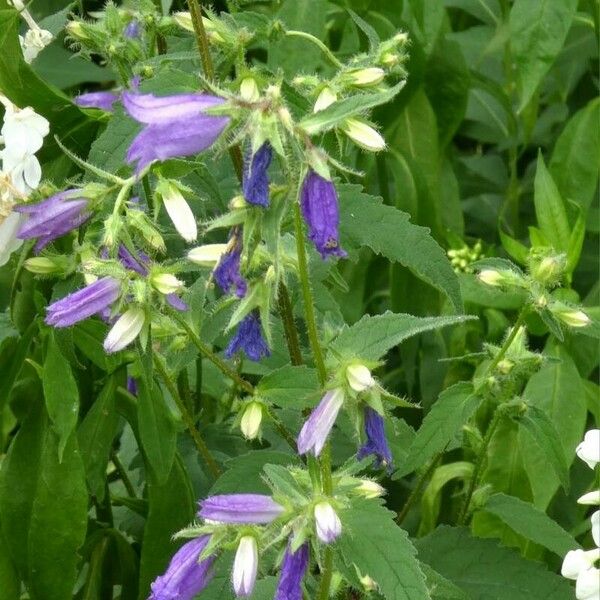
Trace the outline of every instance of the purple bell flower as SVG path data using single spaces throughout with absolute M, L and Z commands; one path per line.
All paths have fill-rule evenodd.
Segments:
M 231 358 L 237 351 L 243 350 L 248 357 L 254 361 L 259 361 L 262 357 L 266 357 L 270 355 L 270 351 L 266 341 L 262 338 L 261 322 L 258 312 L 252 312 L 243 319 L 239 325 L 237 331 L 231 340 L 225 351 L 226 358 Z
M 305 543 L 296 550 L 296 552 L 292 552 L 289 545 L 286 551 L 281 568 L 281 572 L 274 600 L 302 600 L 302 582 L 309 564 L 309 545 Z
M 233 232 L 227 251 L 221 255 L 218 263 L 213 272 L 213 275 L 217 283 L 224 293 L 230 293 L 234 289 L 237 296 L 241 298 L 246 294 L 247 288 L 247 284 L 240 272 L 240 264 L 242 249 L 242 244 L 240 239 L 236 232 Z
M 375 464 L 378 466 L 383 466 L 390 470 L 393 462 L 391 451 L 388 444 L 385 433 L 383 417 L 371 407 L 366 406 L 364 410 L 364 421 L 366 441 L 358 451 L 357 458 L 360 460 L 370 455 L 374 455 L 376 458 Z
M 111 277 L 105 277 L 98 280 L 82 289 L 70 294 L 47 307 L 47 316 L 44 322 L 57 328 L 67 327 L 86 319 L 95 314 L 100 313 L 107 309 L 120 297 L 121 285 L 119 281 Z
M 213 574 L 212 566 L 214 562 L 214 556 L 200 561 L 199 557 L 209 541 L 210 536 L 202 536 L 183 545 L 172 558 L 165 573 L 155 579 L 151 586 L 151 593 L 148 600 L 191 600 L 205 588 L 212 578 Z
M 309 231 L 309 237 L 324 260 L 329 256 L 346 257 L 346 252 L 339 246 L 339 209 L 337 192 L 333 183 L 317 174 L 314 170 L 310 169 L 303 183 L 300 200 L 302 212 Z
M 146 276 L 148 272 L 147 266 L 151 260 L 145 253 L 139 252 L 136 257 L 129 251 L 125 245 L 120 244 L 118 250 L 118 258 L 124 267 L 137 273 L 142 276 Z
M 269 143 L 265 142 L 250 159 L 245 161 L 244 168 L 242 189 L 244 197 L 250 204 L 268 207 L 269 203 L 269 189 L 268 168 L 272 159 L 272 149 Z
M 130 39 L 134 39 L 139 37 L 141 32 L 141 27 L 139 21 L 134 19 L 128 23 L 124 29 L 123 33 L 125 37 Z
M 138 394 L 138 387 L 136 379 L 134 377 L 128 376 L 126 382 L 126 388 L 129 393 L 135 396 L 139 395 Z
M 315 456 L 319 456 L 332 429 L 344 401 L 344 392 L 340 387 L 326 392 L 319 404 L 312 412 L 304 424 L 299 434 L 297 441 L 298 452 L 303 455 L 311 451 Z
M 206 94 L 180 94 L 162 97 L 157 97 L 151 94 L 140 94 L 123 92 L 123 104 L 129 115 L 146 126 L 134 139 L 127 152 L 127 163 L 137 162 L 136 171 L 138 172 L 155 160 L 163 160 L 174 157 L 194 155 L 210 147 L 217 139 L 229 122 L 229 117 L 207 115 L 203 111 L 208 108 L 222 104 L 224 99 Z
M 96 92 L 91 92 L 82 94 L 74 98 L 74 102 L 79 106 L 85 108 L 96 108 L 108 112 L 113 112 L 114 109 L 113 104 L 119 99 L 119 95 L 112 92 L 104 91 L 100 91 Z
M 20 227 L 16 238 L 23 239 L 39 238 L 34 248 L 37 253 L 51 242 L 78 227 L 90 218 L 92 213 L 88 209 L 88 199 L 80 197 L 80 190 L 66 190 L 52 196 L 37 204 L 26 204 L 14 207 L 15 212 L 28 214 L 30 218 Z
M 246 524 L 265 524 L 271 522 L 284 512 L 284 508 L 273 500 L 270 496 L 259 494 L 226 494 L 209 497 L 199 503 L 200 507 L 198 514 L 202 519 L 223 523 Z
M 167 303 L 173 308 L 179 311 L 183 312 L 188 310 L 189 308 L 188 304 L 180 298 L 174 293 L 170 293 L 165 296 Z

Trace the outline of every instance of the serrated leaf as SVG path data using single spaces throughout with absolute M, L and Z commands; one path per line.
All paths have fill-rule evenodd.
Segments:
M 335 353 L 347 357 L 360 358 L 366 360 L 378 360 L 390 349 L 411 337 L 421 333 L 463 323 L 476 318 L 471 316 L 463 315 L 443 317 L 417 317 L 412 315 L 387 312 L 376 316 L 365 315 L 355 324 L 343 330 L 331 343 L 329 347 Z
M 256 388 L 256 395 L 284 408 L 296 408 L 300 409 L 314 404 L 315 397 L 319 392 L 320 388 L 317 377 L 316 370 L 305 366 L 293 366 L 287 365 L 271 372 L 262 378 Z
M 499 493 L 490 496 L 484 507 L 486 511 L 496 515 L 514 531 L 530 540 L 547 548 L 562 558 L 569 551 L 577 548 L 578 544 L 574 537 L 544 513 L 533 505 L 513 496 Z
M 394 478 L 398 478 L 419 468 L 435 455 L 443 450 L 459 431 L 476 409 L 481 400 L 475 393 L 471 383 L 460 382 L 444 390 L 427 414 L 410 447 L 405 461 L 394 475 Z
M 341 513 L 344 534 L 337 541 L 335 551 L 346 566 L 351 568 L 354 564 L 362 576 L 369 575 L 377 584 L 380 592 L 387 600 L 425 600 L 429 598 L 424 576 L 415 557 L 416 552 L 405 531 L 395 524 L 393 513 L 382 506 L 376 501 L 360 501 L 353 504 L 350 509 Z
M 400 263 L 411 270 L 416 276 L 445 294 L 458 312 L 462 311 L 462 302 L 457 278 L 444 251 L 433 238 L 427 228 L 410 223 L 408 214 L 393 207 L 384 205 L 380 199 L 362 193 L 360 186 L 342 184 L 339 188 L 340 197 L 341 219 L 340 229 L 342 246 L 348 250 L 362 246 L 366 246 L 392 261 Z
M 421 560 L 429 565 L 443 576 L 465 591 L 472 600 L 572 600 L 573 594 L 571 587 L 565 579 L 547 570 L 543 565 L 523 558 L 513 550 L 498 546 L 495 541 L 471 537 L 466 529 L 441 526 L 429 535 L 415 542 Z

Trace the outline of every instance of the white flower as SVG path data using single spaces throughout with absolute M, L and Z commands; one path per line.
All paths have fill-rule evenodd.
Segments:
M 368 479 L 362 479 L 360 484 L 355 490 L 366 498 L 371 499 L 383 496 L 386 492 L 385 488 L 376 482 Z
M 161 293 L 166 295 L 180 291 L 183 287 L 184 283 L 172 274 L 164 273 L 152 275 L 151 280 L 152 285 Z
M 263 414 L 262 405 L 257 402 L 251 402 L 246 407 L 240 422 L 240 428 L 243 434 L 246 438 L 251 440 L 257 438 L 259 433 Z
M 593 512 L 591 519 L 591 530 L 592 536 L 596 546 L 600 547 L 600 510 Z
M 582 442 L 577 446 L 576 451 L 577 456 L 582 460 L 593 470 L 600 461 L 600 431 L 598 428 L 587 431 Z
M 246 597 L 251 595 L 256 581 L 258 562 L 258 550 L 255 536 L 247 535 L 241 538 L 239 543 L 234 561 L 232 575 L 232 582 L 237 597 Z
M 337 95 L 332 89 L 328 87 L 324 87 L 319 94 L 313 108 L 313 112 L 315 113 L 323 110 L 332 104 L 337 101 Z
M 354 118 L 348 118 L 342 123 L 341 128 L 347 136 L 351 138 L 355 143 L 366 150 L 375 152 L 383 150 L 386 145 L 385 141 L 381 135 L 371 126 L 364 122 Z
M 167 193 L 164 193 L 162 197 L 164 206 L 176 229 L 183 239 L 188 242 L 194 242 L 197 238 L 197 227 L 195 217 L 191 209 L 180 191 L 174 185 L 169 185 Z
M 222 254 L 226 252 L 228 248 L 228 244 L 207 244 L 202 246 L 194 248 L 188 252 L 188 259 L 192 262 L 201 266 L 212 267 L 216 266 L 220 259 Z
M 563 577 L 574 580 L 577 579 L 580 573 L 591 568 L 598 559 L 600 559 L 600 549 L 595 549 L 587 551 L 579 549 L 568 552 L 564 558 L 561 569 L 561 573 Z
M 21 225 L 23 219 L 22 215 L 13 212 L 0 223 L 0 266 L 2 266 L 8 262 L 10 255 L 22 245 L 23 240 L 17 239 L 16 235 Z
M 365 68 L 354 71 L 349 74 L 351 83 L 357 86 L 370 86 L 375 85 L 381 82 L 385 75 L 385 71 L 378 67 L 372 67 L 368 68 Z
M 578 310 L 563 308 L 556 308 L 552 310 L 553 314 L 567 325 L 575 328 L 584 327 L 590 324 L 591 320 L 585 312 Z
M 143 309 L 139 307 L 134 307 L 128 309 L 115 323 L 107 335 L 104 341 L 104 348 L 107 353 L 112 353 L 120 351 L 132 342 L 139 334 L 145 322 L 145 314 Z
M 0 153 L 0 158 L 2 158 L 2 170 L 9 176 L 13 188 L 19 193 L 24 196 L 28 196 L 30 192 L 37 188 L 41 180 L 42 171 L 38 160 L 35 155 L 18 150 L 16 150 L 12 147 L 6 147 Z
M 53 38 L 51 33 L 38 27 L 36 27 L 27 31 L 24 37 L 19 35 L 19 39 L 25 62 L 29 64 L 32 63 L 41 51 L 52 42 Z
M 172 15 L 173 18 L 178 25 L 187 31 L 194 32 L 193 24 L 190 12 L 181 11 L 179 12 L 174 12 Z
M 600 505 L 600 490 L 595 490 L 582 495 L 577 501 L 578 503 L 584 505 Z
M 323 543 L 328 544 L 332 542 L 340 536 L 342 531 L 342 525 L 340 519 L 329 502 L 323 501 L 314 506 L 314 514 L 316 525 L 317 536 Z
M 577 600 L 598 600 L 600 597 L 600 569 L 593 567 L 581 572 L 576 581 L 576 596 Z
M 348 383 L 353 390 L 357 392 L 361 392 L 375 385 L 375 381 L 372 376 L 370 370 L 365 366 L 361 364 L 355 364 L 349 366 L 346 370 L 346 375 Z
M 22 157 L 26 155 L 30 155 L 38 151 L 42 146 L 44 137 L 48 135 L 49 131 L 49 123 L 45 118 L 38 114 L 30 107 L 20 109 L 4 98 L 3 103 L 5 107 L 4 123 L 0 132 L 4 139 L 5 147 L 9 149 L 14 155 Z

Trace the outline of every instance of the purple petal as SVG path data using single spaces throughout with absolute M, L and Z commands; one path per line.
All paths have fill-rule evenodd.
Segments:
M 189 308 L 188 304 L 179 297 L 174 293 L 166 295 L 166 300 L 170 306 L 179 311 L 183 312 L 188 310 Z
M 272 149 L 269 143 L 265 142 L 249 160 L 245 161 L 243 179 L 243 191 L 244 197 L 250 204 L 259 205 L 265 207 L 269 206 L 269 181 L 267 171 L 272 159 Z
M 91 92 L 82 94 L 74 98 L 74 101 L 78 106 L 86 108 L 95 108 L 109 112 L 113 112 L 113 105 L 119 98 L 118 94 L 111 92 L 105 92 L 101 91 L 99 92 Z
M 289 545 L 287 548 L 281 568 L 281 573 L 274 600 L 302 600 L 302 581 L 308 568 L 309 560 L 309 545 L 305 543 L 297 549 L 293 554 Z
M 229 494 L 213 496 L 201 501 L 198 516 L 208 520 L 226 523 L 251 524 L 269 523 L 275 519 L 283 512 L 284 508 L 273 500 L 270 496 L 259 494 Z
M 134 19 L 128 23 L 123 32 L 124 36 L 130 39 L 134 39 L 139 37 L 141 32 L 141 27 L 139 21 Z
M 224 293 L 229 293 L 234 289 L 237 296 L 241 298 L 246 295 L 247 288 L 247 284 L 240 271 L 240 264 L 242 249 L 242 245 L 239 236 L 234 233 L 230 242 L 229 250 L 222 255 L 216 267 L 212 273 L 217 283 Z
M 383 416 L 367 405 L 364 410 L 365 433 L 367 439 L 365 443 L 358 451 L 357 458 L 360 460 L 370 455 L 376 456 L 376 465 L 386 467 L 389 471 L 392 467 L 392 456 L 385 433 Z
M 118 250 L 118 258 L 125 268 L 129 269 L 143 276 L 148 275 L 148 270 L 145 266 L 149 264 L 150 260 L 144 253 L 139 252 L 137 257 L 132 254 L 123 244 L 120 244 Z
M 310 451 L 316 456 L 320 454 L 335 422 L 340 409 L 343 404 L 344 397 L 342 389 L 334 389 L 326 392 L 318 406 L 312 412 L 304 424 L 297 439 L 298 453 L 305 454 Z
M 253 361 L 258 361 L 263 357 L 270 356 L 270 351 L 268 346 L 262 335 L 262 330 L 260 318 L 257 312 L 252 312 L 241 321 L 235 334 L 231 340 L 225 351 L 226 357 L 230 358 L 237 352 L 241 350 Z

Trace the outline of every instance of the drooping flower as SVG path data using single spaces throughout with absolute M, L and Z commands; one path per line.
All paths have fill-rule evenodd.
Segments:
M 174 293 L 170 293 L 165 296 L 167 303 L 173 308 L 179 311 L 187 311 L 189 308 L 188 304 L 184 301 L 178 296 Z
M 47 307 L 47 316 L 45 320 L 47 324 L 58 328 L 70 326 L 91 316 L 107 309 L 120 297 L 121 286 L 119 281 L 111 277 L 104 277 L 77 291 L 70 294 Z
M 390 469 L 392 464 L 392 455 L 386 438 L 384 426 L 384 419 L 379 413 L 369 406 L 366 406 L 364 410 L 364 422 L 366 441 L 361 447 L 356 455 L 359 460 L 373 454 L 376 458 L 375 464 L 378 466 L 383 466 Z
M 272 159 L 272 149 L 269 143 L 265 142 L 254 154 L 250 159 L 245 161 L 244 168 L 242 185 L 244 198 L 251 204 L 266 207 L 269 205 L 269 187 L 268 168 Z
M 188 252 L 187 256 L 190 261 L 201 266 L 210 267 L 215 267 L 220 260 L 222 255 L 228 250 L 228 244 L 208 244 L 194 248 Z
M 231 358 L 235 353 L 241 350 L 244 351 L 248 358 L 254 361 L 259 361 L 262 357 L 266 357 L 270 355 L 270 351 L 266 342 L 263 338 L 260 317 L 258 313 L 253 311 L 244 318 L 238 326 L 237 330 L 226 349 L 225 354 L 227 358 Z
M 240 539 L 233 565 L 232 574 L 232 582 L 235 593 L 237 597 L 247 597 L 251 595 L 254 589 L 257 574 L 258 564 L 258 549 L 256 539 L 253 535 L 246 535 Z
M 274 600 L 302 600 L 302 581 L 308 568 L 309 560 L 309 546 L 306 542 L 293 553 L 289 544 L 286 550 L 281 568 L 281 572 Z
M 137 252 L 137 256 L 131 253 L 124 244 L 120 244 L 118 250 L 118 257 L 123 266 L 145 277 L 148 273 L 147 265 L 149 264 L 150 260 L 148 256 L 141 252 Z
M 600 463 L 600 429 L 593 429 L 586 432 L 583 441 L 577 446 L 576 451 L 577 456 L 587 464 L 593 470 L 599 462 Z
M 209 497 L 199 503 L 200 507 L 198 516 L 206 520 L 223 523 L 244 524 L 265 524 L 271 522 L 284 512 L 284 508 L 267 495 L 259 494 L 226 494 Z
M 310 452 L 319 457 L 344 401 L 344 392 L 340 387 L 326 392 L 319 404 L 312 412 L 304 424 L 299 434 L 297 441 L 298 453 L 303 454 Z
M 155 160 L 163 160 L 174 157 L 194 155 L 211 146 L 229 123 L 229 117 L 207 115 L 204 111 L 208 108 L 224 103 L 224 99 L 206 94 L 180 94 L 162 97 L 157 97 L 151 94 L 141 94 L 125 92 L 122 97 L 124 106 L 129 115 L 139 122 L 146 125 L 133 141 L 127 152 L 127 160 L 130 164 L 137 162 L 136 171 L 138 172 Z
M 186 242 L 190 243 L 196 240 L 198 235 L 197 228 L 196 219 L 189 205 L 178 188 L 178 187 L 170 183 L 166 182 L 162 189 L 162 199 L 165 209 L 177 231 Z
M 142 307 L 132 307 L 120 316 L 109 331 L 103 345 L 105 351 L 110 354 L 120 351 L 126 347 L 137 338 L 143 327 L 145 322 L 145 313 Z
M 222 254 L 216 267 L 213 272 L 215 280 L 224 293 L 229 293 L 233 291 L 240 298 L 246 294 L 247 288 L 247 284 L 240 271 L 240 265 L 242 249 L 242 245 L 239 234 L 234 231 L 229 242 L 227 251 Z
M 337 193 L 333 183 L 317 174 L 314 170 L 310 169 L 303 183 L 301 194 L 301 209 L 309 231 L 308 236 L 324 259 L 329 256 L 346 257 L 346 253 L 339 245 L 339 210 Z
M 79 95 L 74 98 L 74 103 L 83 108 L 96 108 L 107 112 L 111 112 L 114 110 L 113 105 L 119 98 L 117 94 L 107 91 L 100 91 L 96 92 L 90 92 Z
M 207 586 L 213 575 L 212 566 L 215 560 L 212 556 L 203 560 L 199 560 L 200 555 L 208 543 L 211 536 L 204 536 L 185 543 L 172 558 L 165 573 L 157 578 L 151 585 L 151 593 L 148 600 L 191 600 Z
M 244 437 L 250 440 L 255 439 L 259 436 L 263 414 L 263 408 L 260 402 L 251 401 L 245 408 L 240 423 L 240 428 Z
M 73 189 L 60 192 L 37 204 L 24 204 L 13 207 L 16 212 L 27 214 L 28 218 L 19 230 L 18 235 L 19 239 L 29 239 L 38 238 L 35 248 L 36 253 L 54 240 L 77 228 L 89 219 L 92 213 L 88 209 L 88 199 L 81 196 L 81 191 Z
M 329 502 L 323 501 L 314 506 L 314 514 L 316 526 L 316 530 L 319 540 L 326 544 L 332 543 L 341 535 L 342 529 L 342 524 L 336 512 Z
M 152 276 L 150 280 L 153 286 L 161 293 L 165 295 L 169 295 L 181 290 L 184 286 L 183 281 L 179 280 L 175 275 L 168 273 L 160 273 Z
M 376 152 L 383 150 L 386 146 L 384 138 L 372 127 L 366 123 L 358 119 L 352 118 L 348 118 L 342 123 L 341 128 L 344 133 L 358 145 L 367 151 Z

